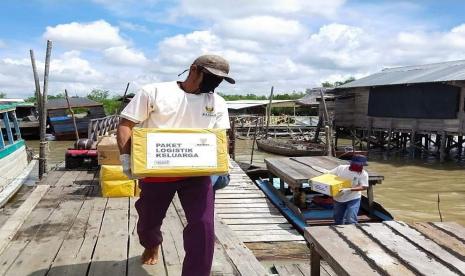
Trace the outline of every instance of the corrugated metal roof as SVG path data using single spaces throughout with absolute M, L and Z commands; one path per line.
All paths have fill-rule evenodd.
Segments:
M 76 107 L 85 107 L 102 106 L 102 104 L 98 102 L 86 98 L 80 97 L 71 97 L 69 99 L 71 107 L 75 108 Z M 47 101 L 47 107 L 49 110 L 56 109 L 67 109 L 68 105 L 66 99 L 52 99 Z
M 421 83 L 435 82 L 454 81 L 465 80 L 465 60 L 460 60 L 456 61 L 453 61 L 414 66 L 408 66 L 384 69 L 380 72 L 351 82 L 337 87 L 337 89 L 346 88 L 351 88 L 372 86 L 393 85 L 398 84 Z

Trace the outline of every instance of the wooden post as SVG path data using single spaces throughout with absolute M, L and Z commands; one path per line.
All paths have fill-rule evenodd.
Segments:
M 280 191 L 284 194 L 285 187 L 284 183 L 285 184 L 283 179 L 280 178 Z
M 324 96 L 323 91 L 323 89 L 320 89 L 320 93 L 321 99 L 323 105 L 325 118 L 325 131 L 326 135 L 327 151 L 327 156 L 333 156 L 332 149 L 332 133 L 331 124 Z
M 254 133 L 254 137 L 252 146 L 251 157 L 250 163 L 252 166 L 253 160 L 254 150 L 257 136 L 258 128 L 258 123 L 259 119 L 257 115 L 256 120 L 255 129 Z
M 319 136 L 319 132 L 320 133 L 323 120 L 320 115 L 319 118 L 315 132 L 315 133 L 313 141 L 314 143 L 318 143 Z
M 445 152 L 446 142 L 447 136 L 445 132 L 442 132 L 441 136 L 440 153 L 440 161 L 441 163 L 444 162 L 445 158 Z
M 272 85 L 271 89 L 269 101 L 269 105 L 267 109 L 267 115 L 266 126 L 265 139 L 269 138 L 268 137 L 268 132 L 269 124 L 271 113 L 272 100 L 273 96 L 274 87 Z
M 52 43 L 49 39 L 47 42 L 47 46 L 45 64 L 44 79 L 42 99 L 41 108 L 40 113 L 41 111 L 41 116 L 40 120 L 41 120 L 40 140 L 39 163 L 39 178 L 42 178 L 43 174 L 47 172 L 47 160 L 46 154 L 47 142 L 45 138 L 47 121 L 47 103 L 48 81 L 52 44 Z
M 412 131 L 410 137 L 410 146 L 409 144 L 410 151 L 409 155 L 413 158 L 415 158 L 416 146 L 416 131 L 412 129 Z
M 69 111 L 71 114 L 74 127 L 76 138 L 76 142 L 78 142 L 79 138 L 79 134 L 78 129 L 76 123 L 74 112 L 71 107 L 67 91 L 65 88 L 65 96 L 67 103 Z
M 392 134 L 392 129 L 389 129 L 388 135 L 387 150 L 388 154 L 390 151 L 392 138 L 393 132 Z
M 368 189 L 367 190 L 368 203 L 369 209 L 369 213 L 372 217 L 374 213 L 374 195 L 373 186 L 370 182 Z
M 310 259 L 311 257 L 310 264 L 311 272 L 311 276 L 320 276 L 320 263 L 321 257 L 319 253 L 317 251 L 314 244 L 312 243 L 310 244 L 311 250 L 311 254 Z
M 460 134 L 459 133 L 458 140 L 458 156 L 461 157 L 463 149 L 463 136 Z
M 330 129 L 328 125 L 326 125 L 325 128 L 325 134 L 326 146 L 327 156 L 332 156 L 331 144 L 330 137 L 331 133 L 330 135 Z
M 4 148 L 5 146 L 5 142 L 4 142 L 2 129 L 0 126 L 0 150 Z

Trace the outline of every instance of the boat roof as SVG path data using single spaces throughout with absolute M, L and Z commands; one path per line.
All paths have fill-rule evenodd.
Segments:
M 0 113 L 5 112 L 11 111 L 16 109 L 16 105 L 12 103 L 6 103 L 4 104 L 0 103 Z
M 23 103 L 26 102 L 22 99 L 16 98 L 1 98 L 0 100 L 0 104 L 18 103 Z

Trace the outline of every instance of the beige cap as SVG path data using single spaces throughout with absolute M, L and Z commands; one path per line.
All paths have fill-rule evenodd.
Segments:
M 224 78 L 228 83 L 234 84 L 235 80 L 232 78 L 228 76 L 229 70 L 229 63 L 223 57 L 216 55 L 203 55 L 199 57 L 193 62 L 193 65 L 196 65 L 204 68 L 209 72 L 214 75 Z

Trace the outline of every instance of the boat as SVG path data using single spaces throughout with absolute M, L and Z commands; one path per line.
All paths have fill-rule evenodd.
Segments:
M 75 130 L 72 117 L 71 117 L 66 99 L 53 99 L 48 101 L 47 106 L 48 120 L 50 127 L 50 131 L 54 136 L 56 140 L 76 140 Z M 70 97 L 69 99 L 70 105 L 75 114 L 76 124 L 80 138 L 86 137 L 87 139 L 89 122 L 93 119 L 104 118 L 106 115 L 102 104 L 98 102 L 82 97 Z
M 0 104 L 0 118 L 3 128 L 0 128 L 0 203 L 0 207 L 6 204 L 11 197 L 17 192 L 28 177 L 34 166 L 35 166 L 36 160 L 32 160 L 32 155 L 28 154 L 25 143 L 21 135 L 18 122 L 15 111 L 16 105 L 12 103 L 7 104 Z
M 256 141 L 258 149 L 267 152 L 279 155 L 286 156 L 296 157 L 303 156 L 315 156 L 326 155 L 326 150 L 325 145 L 321 144 L 313 143 L 307 141 L 291 140 L 263 139 Z M 366 155 L 369 153 L 366 151 L 361 151 L 355 150 L 351 147 L 340 148 L 335 150 L 335 157 L 342 159 L 349 160 L 355 155 Z
M 0 99 L 0 105 L 5 104 L 14 104 L 16 107 L 15 111 L 22 137 L 28 139 L 39 139 L 39 125 L 38 114 L 37 109 L 35 104 L 30 102 L 26 102 L 22 99 L 13 99 L 7 98 L 5 99 Z
M 261 139 L 256 141 L 259 150 L 279 155 L 286 156 L 313 156 L 326 155 L 325 146 L 321 144 L 300 141 L 288 140 L 265 139 Z
M 334 225 L 333 214 L 333 205 L 332 198 L 313 192 L 308 191 L 307 195 L 307 208 L 301 209 L 292 203 L 288 196 L 282 194 L 275 186 L 270 183 L 268 179 L 259 178 L 255 180 L 257 185 L 265 194 L 275 206 L 299 231 L 303 232 L 305 227 L 312 226 Z M 362 195 L 360 209 L 358 215 L 358 221 L 361 223 L 366 223 L 379 222 L 393 220 L 393 216 L 377 202 L 373 202 L 373 210 L 370 214 L 369 207 L 368 198 Z

